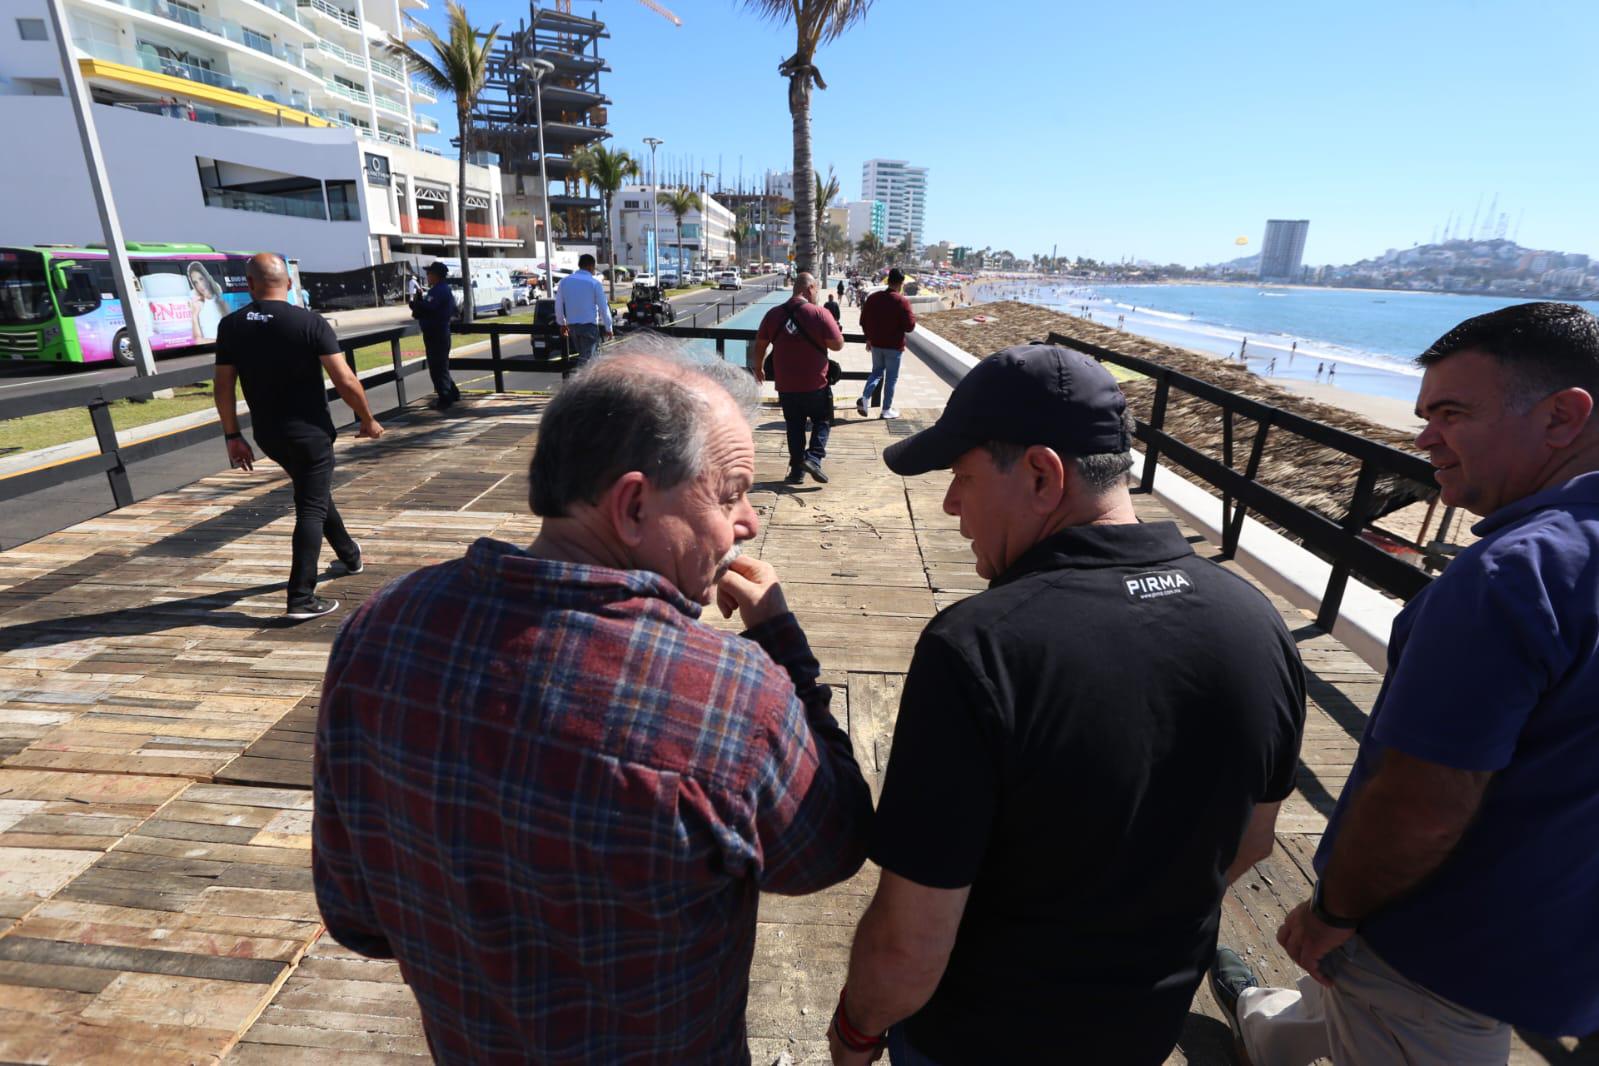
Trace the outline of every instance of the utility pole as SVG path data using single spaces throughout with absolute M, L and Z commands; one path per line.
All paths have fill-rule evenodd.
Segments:
M 651 240 L 651 272 L 655 277 L 657 287 L 660 286 L 658 267 L 659 237 L 658 224 L 658 204 L 659 184 L 656 169 L 656 149 L 664 142 L 661 138 L 645 137 L 645 143 L 650 147 L 651 157 L 651 179 L 652 183 L 651 202 L 652 227 Z
M 156 373 L 149 343 L 135 306 L 135 288 L 120 221 L 109 182 L 91 109 L 92 103 L 73 50 L 62 0 L 47 0 L 46 5 L 61 58 L 66 94 L 71 101 L 112 270 L 113 285 L 123 310 L 124 326 L 138 376 L 151 377 Z M 169 396 L 170 390 L 160 390 Z

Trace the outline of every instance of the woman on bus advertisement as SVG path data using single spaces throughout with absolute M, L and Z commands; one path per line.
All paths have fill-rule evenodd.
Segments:
M 222 294 L 222 288 L 200 261 L 191 261 L 187 266 L 185 272 L 191 288 L 191 296 L 189 302 L 192 340 L 196 342 L 215 340 L 219 322 L 231 309 Z

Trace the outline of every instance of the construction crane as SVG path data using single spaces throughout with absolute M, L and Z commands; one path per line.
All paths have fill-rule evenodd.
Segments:
M 642 5 L 660 15 L 678 27 L 682 27 L 682 20 L 671 11 L 653 0 L 638 0 Z M 571 15 L 572 7 L 572 0 L 554 0 L 554 7 L 559 12 Z

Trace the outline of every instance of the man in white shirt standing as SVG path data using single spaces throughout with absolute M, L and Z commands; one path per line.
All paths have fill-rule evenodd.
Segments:
M 556 318 L 564 338 L 569 336 L 578 367 L 585 365 L 598 348 L 602 327 L 606 339 L 613 337 L 613 321 L 603 284 L 594 273 L 596 261 L 593 255 L 585 254 L 579 258 L 579 269 L 561 281 L 557 288 L 555 303 Z

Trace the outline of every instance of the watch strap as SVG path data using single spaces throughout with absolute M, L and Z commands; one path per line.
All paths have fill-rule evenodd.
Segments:
M 1323 901 L 1323 882 L 1319 880 L 1314 885 L 1311 901 L 1311 909 L 1314 916 L 1323 924 L 1335 929 L 1355 929 L 1360 924 L 1358 920 L 1335 915 L 1326 908 Z

